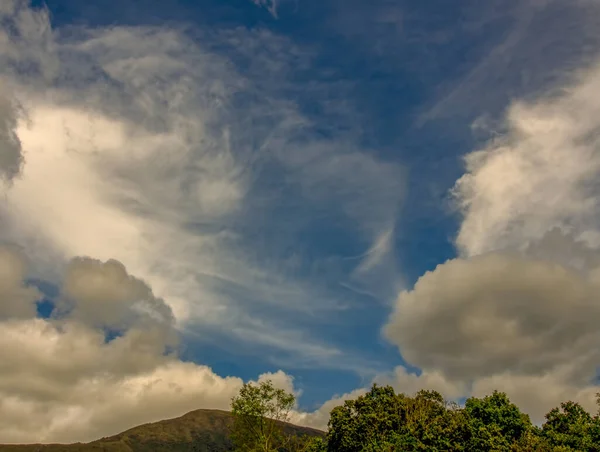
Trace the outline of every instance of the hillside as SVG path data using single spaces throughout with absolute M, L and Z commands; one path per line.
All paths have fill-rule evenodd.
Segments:
M 138 426 L 114 436 L 104 438 L 88 443 L 40 445 L 36 444 L 28 445 L 0 445 L 0 451 L 5 452 L 86 452 L 90 451 L 115 452 L 150 452 L 154 451 L 187 452 L 219 452 L 232 450 L 231 444 L 228 438 L 233 420 L 231 413 L 220 410 L 197 410 L 180 417 Z M 288 433 L 299 435 L 319 436 L 325 434 L 321 431 L 309 428 L 296 426 L 291 424 L 284 424 L 284 430 Z

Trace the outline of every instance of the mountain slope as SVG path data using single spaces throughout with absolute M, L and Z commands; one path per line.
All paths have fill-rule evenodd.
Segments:
M 100 452 L 159 452 L 163 451 L 178 452 L 223 452 L 232 450 L 229 436 L 233 422 L 233 418 L 230 412 L 219 410 L 196 410 L 178 418 L 165 420 L 153 423 L 141 425 L 116 435 L 88 443 L 80 443 L 64 445 L 55 444 L 47 445 L 0 445 L 0 451 L 5 452 Z M 318 436 L 325 435 L 321 431 L 309 428 L 296 426 L 291 424 L 283 424 L 284 430 L 288 433 L 299 435 Z

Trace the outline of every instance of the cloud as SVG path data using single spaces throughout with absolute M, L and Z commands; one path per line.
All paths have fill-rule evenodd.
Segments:
M 550 409 L 569 399 L 578 402 L 593 412 L 597 393 L 600 337 L 595 326 L 600 318 L 598 230 L 598 100 L 600 73 L 597 64 L 599 10 L 597 2 L 549 2 L 520 2 L 499 11 L 488 3 L 470 11 L 464 23 L 467 35 L 475 36 L 494 27 L 509 31 L 485 51 L 483 59 L 472 67 L 421 120 L 455 117 L 478 118 L 474 126 L 480 127 L 486 114 L 493 116 L 506 105 L 507 99 L 521 99 L 511 103 L 504 117 L 489 135 L 497 135 L 480 149 L 465 156 L 466 173 L 451 190 L 462 215 L 456 244 L 460 255 L 422 276 L 411 290 L 401 291 L 384 332 L 409 364 L 376 376 L 375 381 L 394 386 L 398 392 L 413 393 L 420 389 L 435 389 L 451 400 L 487 395 L 496 389 L 503 391 L 539 424 Z M 343 402 L 335 397 L 326 404 L 330 408 Z
M 552 408 L 559 407 L 564 401 L 573 401 L 579 403 L 584 409 L 593 414 L 597 412 L 596 398 L 595 394 L 600 391 L 600 385 L 591 385 L 583 386 L 571 383 L 555 375 L 550 374 L 529 376 L 506 373 L 484 378 L 475 382 L 472 389 L 472 394 L 477 397 L 482 397 L 491 393 L 495 390 L 503 391 L 508 394 L 512 402 L 518 405 L 521 410 L 529 415 L 534 424 L 541 425 L 545 420 L 545 416 Z
M 288 393 L 294 394 L 297 398 L 302 392 L 294 387 L 294 380 L 293 376 L 287 374 L 280 370 L 273 373 L 269 372 L 261 374 L 257 380 L 257 383 L 261 383 L 270 380 L 275 388 L 282 389 Z
M 581 74 L 557 96 L 542 98 L 530 103 L 516 102 L 509 109 L 506 119 L 506 133 L 481 150 L 468 154 L 465 158 L 467 173 L 458 180 L 454 188 L 454 193 L 464 216 L 456 242 L 461 254 L 471 256 L 498 249 L 521 247 L 530 241 L 541 238 L 547 231 L 556 227 L 571 231 L 595 246 L 600 244 L 597 227 L 599 215 L 598 204 L 599 191 L 596 182 L 600 169 L 600 143 L 597 132 L 600 97 L 596 94 L 600 86 L 600 69 L 594 68 Z
M 304 412 L 294 412 L 290 413 L 290 421 L 295 424 L 314 428 L 324 430 L 326 430 L 329 421 L 331 409 L 343 405 L 344 401 L 354 399 L 366 393 L 369 389 L 362 388 L 358 388 L 340 396 L 335 396 L 321 405 L 318 409 L 310 413 Z
M 173 312 L 178 328 L 196 330 L 215 328 L 274 349 L 291 352 L 308 362 L 317 351 L 337 348 L 308 334 L 316 312 L 338 312 L 343 304 L 324 273 L 302 272 L 285 261 L 290 251 L 298 255 L 309 247 L 321 248 L 317 240 L 300 244 L 306 230 L 316 227 L 344 232 L 366 250 L 394 224 L 403 192 L 401 169 L 354 145 L 348 134 L 326 139 L 314 131 L 322 125 L 302 114 L 298 105 L 284 97 L 295 68 L 309 65 L 311 52 L 265 30 L 186 30 L 176 26 L 162 27 L 50 28 L 47 10 L 30 8 L 23 0 L 1 10 L 4 18 L 0 76 L 23 108 L 15 129 L 27 162 L 0 205 L 0 217 L 5 225 L 1 238 L 24 246 L 33 261 L 32 275 L 57 283 L 63 276 L 58 269 L 75 256 L 87 256 L 105 262 L 113 258 L 152 287 L 156 299 L 163 299 Z M 325 262 L 341 260 L 343 255 L 323 256 Z M 299 264 L 303 269 L 315 264 L 315 260 Z M 345 271 L 339 279 L 349 279 L 352 271 Z M 340 361 L 348 358 L 335 351 Z M 294 324 L 281 320 L 294 317 Z
M 9 0 L 4 2 L 0 14 L 3 24 L 0 30 L 0 61 L 3 67 L 3 74 L 17 75 L 31 82 L 38 80 L 50 81 L 56 77 L 58 69 L 58 63 L 54 47 L 54 41 L 49 19 L 49 11 L 45 9 L 31 9 L 29 0 Z
M 322 238 L 303 240 L 314 229 L 344 233 L 357 248 L 377 250 L 366 265 L 371 269 L 389 261 L 392 250 L 385 231 L 393 230 L 403 192 L 403 169 L 356 145 L 357 123 L 345 133 L 335 130 L 323 137 L 324 124 L 302 113 L 291 78 L 297 69 L 309 66 L 312 52 L 262 29 L 192 30 L 177 26 L 71 27 L 51 29 L 48 10 L 31 8 L 26 0 L 13 0 L 0 5 L 0 81 L 10 97 L 0 97 L 0 130 L 6 129 L 9 141 L 1 140 L 0 170 L 9 184 L 2 188 L 0 241 L 16 244 L 0 257 L 0 358 L 8 367 L 0 369 L 0 442 L 64 442 L 92 440 L 142 423 L 177 416 L 196 408 L 226 408 L 243 383 L 240 378 L 218 376 L 207 366 L 179 360 L 177 339 L 219 337 L 235 345 L 236 353 L 251 353 L 299 367 L 332 367 L 356 371 L 365 367 L 367 359 L 349 354 L 313 333 L 329 316 L 347 309 L 353 300 L 341 300 L 338 282 L 353 278 L 338 249 L 317 258 L 310 253 L 321 250 Z M 60 288 L 50 319 L 37 318 L 35 303 L 42 295 L 23 282 L 33 278 Z M 259 376 L 297 394 L 292 377 L 279 370 Z M 342 113 L 348 108 L 327 100 L 327 107 Z M 326 407 L 316 414 L 321 426 L 328 415 Z M 330 91 L 328 85 L 315 87 L 316 92 Z
M 139 424 L 178 416 L 197 408 L 229 409 L 230 400 L 239 390 L 243 382 L 240 378 L 218 376 L 207 366 L 182 361 L 173 353 L 166 353 L 174 344 L 168 330 L 169 311 L 161 300 L 153 298 L 151 289 L 143 282 L 127 273 L 123 265 L 112 260 L 104 263 L 86 258 L 76 258 L 71 261 L 58 295 L 74 305 L 73 310 L 49 319 L 36 318 L 35 309 L 21 309 L 40 296 L 36 290 L 23 287 L 28 272 L 24 255 L 17 250 L 2 249 L 0 253 L 0 331 L 0 359 L 3 365 L 0 371 L 0 443 L 88 441 L 116 433 Z M 281 371 L 259 375 L 257 382 L 272 378 L 274 385 L 295 393 L 292 377 Z M 107 340 L 104 327 L 123 326 L 123 318 L 128 321 L 119 336 Z M 147 304 L 143 313 L 133 317 L 126 312 L 138 307 L 140 302 Z M 149 307 L 153 307 L 163 318 L 151 317 Z
M 4 246 L 0 246 L 0 319 L 29 318 L 36 315 L 36 301 L 40 300 L 43 296 L 35 288 L 27 286 L 24 282 L 26 271 L 26 263 L 24 257 L 15 249 Z
M 64 297 L 62 309 L 68 311 L 70 317 L 80 320 L 89 325 L 97 327 L 120 329 L 125 328 L 132 322 L 138 323 L 142 319 L 151 323 L 162 324 L 172 327 L 174 323 L 174 319 L 171 309 L 161 300 L 156 298 L 146 283 L 128 274 L 123 264 L 114 260 L 110 260 L 104 263 L 100 261 L 88 258 L 75 258 L 69 263 L 64 279 L 62 292 Z
M 584 275 L 555 263 L 502 254 L 491 254 L 466 260 L 456 259 L 440 265 L 433 271 L 422 276 L 411 291 L 405 292 L 399 297 L 395 312 L 386 328 L 386 336 L 399 346 L 408 362 L 423 368 L 438 370 L 453 378 L 468 380 L 494 375 L 508 369 L 516 374 L 535 375 L 553 371 L 567 365 L 572 367 L 564 370 L 572 381 L 589 382 L 594 378 L 596 365 L 600 357 L 593 351 L 600 342 L 595 326 L 600 314 L 598 269 L 593 269 Z
M 495 389 L 504 391 L 540 424 L 545 413 L 562 401 L 576 400 L 592 411 L 594 404 L 594 395 L 600 388 L 597 383 L 598 349 L 600 342 L 595 326 L 600 317 L 598 231 L 598 200 L 600 195 L 596 181 L 600 167 L 598 133 L 598 124 L 600 69 L 592 65 L 573 73 L 568 83 L 534 99 L 513 102 L 508 109 L 501 131 L 481 149 L 465 156 L 466 172 L 455 184 L 452 193 L 460 208 L 462 219 L 456 241 L 460 257 L 441 264 L 418 280 L 413 289 L 401 293 L 385 330 L 386 336 L 396 345 L 409 363 L 422 369 L 424 374 L 434 372 L 453 384 L 467 385 L 464 395 L 481 396 Z
M 455 401 L 469 393 L 469 386 L 462 382 L 450 380 L 444 373 L 437 370 L 429 371 L 423 371 L 418 374 L 411 372 L 405 367 L 401 366 L 397 366 L 393 371 L 387 374 L 378 375 L 374 380 L 377 384 L 384 385 L 390 385 L 398 392 L 412 396 L 422 389 L 433 390 L 440 392 L 447 400 Z
M 10 364 L 0 375 L 0 418 L 2 422 L 0 437 L 3 443 L 26 442 L 60 442 L 87 441 L 113 434 L 141 423 L 155 421 L 180 415 L 197 408 L 228 408 L 230 399 L 243 383 L 239 378 L 220 378 L 207 367 L 163 357 L 156 349 L 132 333 L 106 344 L 103 335 L 82 325 L 70 324 L 60 329 L 47 321 L 38 319 L 2 325 L 2 361 Z
M 9 182 L 19 174 L 23 162 L 23 158 L 20 140 L 15 132 L 18 115 L 13 101 L 6 95 L 2 86 L 0 86 L 0 178 Z
M 392 386 L 397 393 L 402 393 L 413 396 L 422 389 L 438 390 L 447 400 L 456 401 L 470 392 L 470 388 L 467 384 L 450 380 L 442 373 L 438 371 L 425 371 L 418 374 L 411 372 L 405 367 L 399 365 L 391 371 L 378 374 L 371 380 L 371 384 L 386 385 Z M 364 386 L 341 395 L 335 395 L 312 412 L 291 412 L 291 421 L 296 424 L 315 428 L 323 430 L 327 430 L 330 414 L 335 407 L 343 405 L 346 400 L 353 400 L 368 392 L 371 388 Z
M 421 368 L 421 374 L 407 376 L 403 367 L 397 380 L 407 386 L 438 387 L 447 395 L 482 396 L 496 389 L 504 392 L 539 424 L 549 410 L 567 400 L 577 401 L 590 411 L 594 409 L 594 394 L 600 390 L 597 379 L 600 339 L 595 326 L 600 318 L 598 233 L 599 163 L 598 123 L 600 70 L 596 64 L 587 64 L 579 70 L 573 71 L 551 90 L 510 103 L 502 124 L 485 146 L 465 156 L 466 173 L 456 182 L 451 192 L 462 216 L 456 241 L 459 257 L 445 262 L 421 276 L 412 289 L 401 292 L 384 331 L 387 338 L 396 345 L 408 364 Z M 478 90 L 476 80 L 498 62 L 490 59 L 467 79 L 462 89 Z M 506 46 L 514 45 L 524 36 L 512 36 Z M 511 54 L 512 50 L 505 48 L 497 52 Z M 524 27 L 517 33 L 529 33 Z
M 600 279 L 599 252 L 555 228 L 522 251 L 500 251 L 467 258 L 452 259 L 421 276 L 412 289 L 401 293 L 384 331 L 386 337 L 397 346 L 407 362 L 422 369 L 421 375 L 407 375 L 404 369 L 400 367 L 397 377 L 386 377 L 405 388 L 431 387 L 452 398 L 484 395 L 496 389 L 504 392 L 538 423 L 543 422 L 543 415 L 562 401 L 575 400 L 592 410 L 594 403 L 594 394 L 600 390 L 597 381 L 600 341 L 596 325 L 600 316 Z
M 600 9 L 597 2 L 585 0 L 566 2 L 562 0 L 527 0 L 508 3 L 496 0 L 484 3 L 468 2 L 461 13 L 463 26 L 444 30 L 450 37 L 460 36 L 460 42 L 467 40 L 478 43 L 477 48 L 471 48 L 471 60 L 455 79 L 449 78 L 436 90 L 443 95 L 437 96 L 416 123 L 420 125 L 431 120 L 449 121 L 453 118 L 472 120 L 479 116 L 490 114 L 495 115 L 505 108 L 506 103 L 516 98 L 533 99 L 551 89 L 559 89 L 571 76 L 573 71 L 592 65 L 597 60 L 600 41 L 598 30 L 600 22 Z
M 254 4 L 260 7 L 263 7 L 268 10 L 268 11 L 276 20 L 278 17 L 279 0 L 252 0 Z

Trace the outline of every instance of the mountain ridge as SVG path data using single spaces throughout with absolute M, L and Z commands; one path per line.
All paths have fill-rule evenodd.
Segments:
M 232 444 L 229 437 L 233 421 L 233 416 L 230 411 L 209 409 L 198 409 L 177 417 L 139 425 L 112 436 L 105 437 L 86 443 L 58 444 L 20 444 L 0 445 L 0 451 L 7 452 L 100 452 L 149 452 L 153 451 L 190 452 L 224 452 L 233 450 Z M 288 423 L 280 423 L 286 433 L 301 436 L 324 436 L 325 432 L 308 427 L 303 427 Z

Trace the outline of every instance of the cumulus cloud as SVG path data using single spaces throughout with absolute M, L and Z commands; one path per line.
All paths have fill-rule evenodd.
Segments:
M 35 317 L 37 311 L 36 304 L 42 297 L 41 293 L 36 289 L 26 285 L 24 281 L 26 273 L 26 262 L 23 255 L 13 248 L 4 246 L 0 246 L 0 319 L 27 318 Z
M 599 202 L 600 143 L 598 139 L 600 71 L 596 64 L 571 73 L 568 83 L 528 100 L 515 101 L 508 107 L 501 131 L 482 148 L 465 156 L 466 171 L 451 191 L 459 206 L 462 217 L 455 243 L 460 256 L 439 265 L 419 278 L 412 289 L 401 292 L 384 331 L 387 338 L 397 346 L 407 362 L 421 369 L 422 374 L 406 377 L 403 367 L 398 378 L 388 377 L 388 381 L 403 381 L 407 388 L 414 384 L 441 388 L 443 393 L 482 396 L 496 389 L 504 391 L 538 423 L 543 422 L 543 415 L 562 401 L 575 400 L 591 411 L 594 407 L 594 394 L 600 390 L 597 379 L 600 339 L 596 326 L 600 317 Z
M 539 422 L 544 413 L 564 399 L 577 400 L 590 409 L 593 405 L 593 395 L 599 388 L 595 383 L 600 342 L 595 325 L 600 317 L 598 232 L 598 188 L 596 182 L 599 168 L 597 135 L 599 99 L 596 95 L 600 73 L 596 68 L 579 73 L 572 83 L 558 93 L 529 102 L 517 102 L 509 108 L 506 119 L 506 133 L 495 138 L 483 149 L 466 155 L 467 173 L 456 182 L 453 192 L 462 209 L 463 217 L 456 243 L 462 257 L 448 261 L 422 276 L 412 290 L 401 293 L 385 331 L 388 338 L 398 346 L 406 360 L 428 372 L 437 372 L 449 381 L 472 385 L 470 393 L 478 396 L 495 389 L 504 390 Z
M 7 365 L 0 374 L 0 417 L 2 421 L 0 440 L 5 443 L 22 442 L 57 442 L 87 441 L 113 434 L 141 423 L 177 416 L 198 408 L 228 408 L 230 399 L 238 391 L 243 381 L 237 378 L 221 378 L 208 367 L 179 361 L 162 355 L 145 332 L 133 331 L 106 344 L 102 333 L 80 324 L 70 322 L 60 327 L 45 320 L 37 319 L 2 324 L 2 359 Z
M 374 382 L 381 385 L 390 385 L 397 391 L 411 396 L 423 389 L 434 390 L 440 392 L 447 400 L 454 401 L 459 399 L 469 392 L 468 386 L 463 382 L 449 379 L 444 373 L 438 370 L 426 370 L 419 373 L 411 372 L 404 366 L 397 366 L 391 373 L 379 375 L 375 378 Z
M 504 391 L 538 422 L 543 421 L 543 415 L 562 400 L 576 400 L 591 409 L 594 404 L 594 395 L 600 388 L 596 382 L 600 337 L 596 327 L 600 314 L 598 253 L 554 229 L 523 252 L 510 251 L 489 253 L 470 258 L 457 258 L 440 265 L 420 278 L 412 290 L 401 293 L 384 332 L 389 340 L 398 346 L 404 358 L 413 365 L 423 369 L 423 374 L 412 379 L 420 385 L 438 387 L 443 393 L 481 396 L 496 389 Z M 432 373 L 440 378 L 431 380 Z
M 327 426 L 330 417 L 330 413 L 335 407 L 343 405 L 345 401 L 354 399 L 366 393 L 369 390 L 365 388 L 359 388 L 339 396 L 335 396 L 321 405 L 318 409 L 312 412 L 300 412 L 296 411 L 291 413 L 290 421 L 295 424 L 314 428 L 323 430 L 327 430 Z
M 27 273 L 25 258 L 18 250 L 4 249 L 0 252 L 0 330 L 0 359 L 3 364 L 0 370 L 0 443 L 87 441 L 110 435 L 139 424 L 177 416 L 198 408 L 228 409 L 231 399 L 239 390 L 243 382 L 240 378 L 218 376 L 209 367 L 179 360 L 176 354 L 167 349 L 174 346 L 173 338 L 168 333 L 172 318 L 164 302 L 153 297 L 151 289 L 142 281 L 128 274 L 123 265 L 115 261 L 101 262 L 87 258 L 74 258 L 70 264 L 60 288 L 59 298 L 68 300 L 73 309 L 48 319 L 36 318 L 35 310 L 21 308 L 29 305 L 41 294 L 24 286 Z M 295 393 L 292 377 L 281 371 L 259 375 L 257 381 L 272 380 L 275 386 Z M 121 335 L 108 340 L 103 329 L 107 327 L 122 327 Z M 127 312 L 137 307 L 141 310 L 134 317 Z
M 595 352 L 600 340 L 595 324 L 600 315 L 597 270 L 583 275 L 555 263 L 499 254 L 491 254 L 467 260 L 457 259 L 440 265 L 433 271 L 422 276 L 411 291 L 405 292 L 399 298 L 395 313 L 386 328 L 386 335 L 400 347 L 406 359 L 422 368 L 439 370 L 454 378 L 469 380 L 489 376 L 508 370 L 518 374 L 535 375 L 553 371 L 569 364 L 571 368 L 565 376 L 586 383 L 594 377 L 596 364 L 600 358 Z
M 453 191 L 464 216 L 456 242 L 461 254 L 471 256 L 498 249 L 524 247 L 529 241 L 541 238 L 549 230 L 557 227 L 574 232 L 594 246 L 600 244 L 597 226 L 599 217 L 597 181 L 600 169 L 600 143 L 597 132 L 600 98 L 597 94 L 600 87 L 600 69 L 596 68 L 579 73 L 575 81 L 557 96 L 543 97 L 531 103 L 516 102 L 510 108 L 506 117 L 507 132 L 494 140 L 485 148 L 469 154 L 465 158 L 467 172 L 457 182 Z
M 64 279 L 62 292 L 64 297 L 62 309 L 68 311 L 71 318 L 76 318 L 88 324 L 98 327 L 121 329 L 126 327 L 133 322 L 140 322 L 140 318 L 147 319 L 154 323 L 172 326 L 174 322 L 172 311 L 162 300 L 156 298 L 146 283 L 128 274 L 123 264 L 114 260 L 110 260 L 104 263 L 100 261 L 88 258 L 75 258 L 69 263 Z
M 600 385 L 579 385 L 565 380 L 559 375 L 551 374 L 529 375 L 515 375 L 508 372 L 477 380 L 472 386 L 472 395 L 480 397 L 490 394 L 495 390 L 503 391 L 508 394 L 512 401 L 518 405 L 523 411 L 529 415 L 533 423 L 540 425 L 545 421 L 545 415 L 553 408 L 566 401 L 574 401 L 580 403 L 582 407 L 592 414 L 597 412 L 596 398 L 595 394 L 600 391 Z

